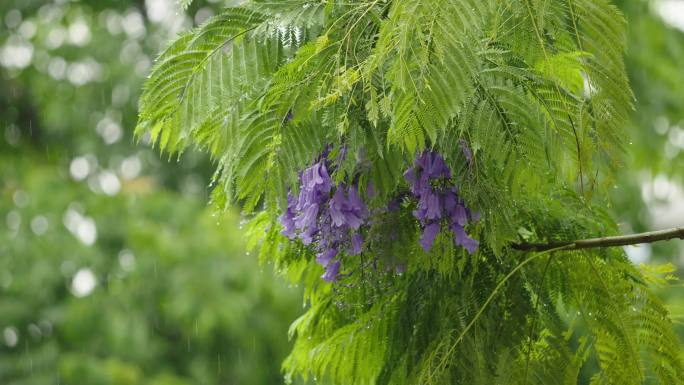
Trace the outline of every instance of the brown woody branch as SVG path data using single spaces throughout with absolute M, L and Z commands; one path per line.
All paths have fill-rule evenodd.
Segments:
M 648 243 L 676 239 L 680 239 L 684 240 L 684 227 L 621 236 L 616 236 L 588 239 L 569 241 L 564 241 L 545 243 L 520 243 L 512 245 L 513 249 L 523 251 L 534 251 L 539 252 L 562 248 L 564 250 L 575 250 L 593 248 L 613 247 Z

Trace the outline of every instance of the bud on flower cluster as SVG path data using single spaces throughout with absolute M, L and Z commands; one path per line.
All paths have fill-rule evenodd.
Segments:
M 451 171 L 441 156 L 435 152 L 425 151 L 417 155 L 414 165 L 405 172 L 404 176 L 409 185 L 411 193 L 418 199 L 417 209 L 412 213 L 420 222 L 423 228 L 423 232 L 420 243 L 425 251 L 429 251 L 441 229 L 442 224 L 444 221 L 453 234 L 455 243 L 462 246 L 472 254 L 477 248 L 479 243 L 467 235 L 464 228 L 469 221 L 477 220 L 479 215 L 471 213 L 465 206 L 463 201 L 459 197 L 457 187 L 450 183 Z

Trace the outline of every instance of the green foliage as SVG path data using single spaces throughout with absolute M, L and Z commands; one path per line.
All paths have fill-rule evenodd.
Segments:
M 613 207 L 619 221 L 637 231 L 681 225 L 681 199 L 678 194 L 652 196 L 651 191 L 661 193 L 666 190 L 655 188 L 656 181 L 667 180 L 674 185 L 681 185 L 684 176 L 681 172 L 684 156 L 677 139 L 680 135 L 684 114 L 681 102 L 684 80 L 680 66 L 684 52 L 684 32 L 667 18 L 668 12 L 663 6 L 668 5 L 664 2 L 640 1 L 617 1 L 629 22 L 628 36 L 629 46 L 626 57 L 628 73 L 638 104 L 638 109 L 633 115 L 630 127 L 630 158 L 623 169 L 618 184 L 619 188 L 613 189 Z M 678 275 L 681 279 L 684 260 L 682 256 L 683 246 L 681 242 L 662 242 L 644 250 L 652 263 L 670 262 L 678 267 Z M 667 304 L 680 339 L 684 338 L 684 325 L 681 321 L 684 313 L 680 284 L 670 284 L 657 291 Z
M 183 10 L 187 9 L 191 4 L 192 4 L 193 0 L 178 0 L 178 3 Z
M 612 234 L 618 230 L 605 209 L 613 171 L 620 163 L 633 100 L 624 67 L 625 23 L 619 11 L 606 0 L 446 1 L 442 0 L 333 2 L 289 1 L 255 1 L 229 8 L 200 27 L 178 38 L 158 59 L 141 99 L 138 135 L 150 134 L 160 148 L 175 154 L 192 145 L 209 152 L 218 164 L 214 199 L 220 207 L 238 201 L 246 214 L 258 213 L 250 226 L 254 239 L 262 239 L 261 255 L 304 286 L 309 309 L 290 329 L 296 345 L 283 367 L 288 378 L 310 377 L 337 384 L 548 383 L 554 381 L 600 384 L 683 383 L 684 363 L 667 313 L 641 274 L 619 250 L 568 252 L 528 255 L 513 251 L 510 244 L 522 240 L 551 241 Z M 286 191 L 297 189 L 298 174 L 330 144 L 335 181 L 371 183 L 378 192 L 369 204 L 377 210 L 407 190 L 401 174 L 410 166 L 416 152 L 428 147 L 445 156 L 467 206 L 482 212 L 482 220 L 468 230 L 480 240 L 480 251 L 469 256 L 442 233 L 429 254 L 417 244 L 418 227 L 405 200 L 400 216 L 372 225 L 368 253 L 343 259 L 346 278 L 333 286 L 323 283 L 311 249 L 282 237 L 277 219 L 284 209 Z M 474 151 L 472 164 L 461 154 L 464 142 Z M 404 274 L 392 273 L 397 263 L 407 264 Z M 344 149 L 348 155 L 344 161 L 335 155 Z
M 60 2 L 37 0 L 0 0 L 0 268 L 0 385 L 122 385 L 283 384 L 280 365 L 292 345 L 287 341 L 287 327 L 300 311 L 299 291 L 271 278 L 271 269 L 259 266 L 255 257 L 245 252 L 244 232 L 238 229 L 236 211 L 214 215 L 206 207 L 205 181 L 212 175 L 204 155 L 187 151 L 181 163 L 161 162 L 155 150 L 136 144 L 132 133 L 135 122 L 138 94 L 154 52 L 176 32 L 168 31 L 169 24 L 188 21 L 171 8 L 166 20 L 146 20 L 144 2 L 115 0 Z M 31 60 L 19 66 L 11 64 L 23 55 L 9 52 L 16 46 L 32 48 Z
M 282 383 L 278 362 L 287 352 L 287 320 L 295 319 L 297 306 L 294 292 L 288 291 L 284 284 L 268 277 L 268 272 L 259 273 L 254 258 L 245 252 L 242 236 L 235 226 L 237 215 L 227 213 L 218 219 L 202 206 L 202 202 L 166 192 L 143 193 L 127 192 L 115 198 L 92 194 L 85 186 L 62 182 L 51 167 L 15 161 L 11 166 L 4 161 L 0 186 L 0 212 L 7 215 L 9 226 L 0 230 L 0 298 L 2 341 L 0 352 L 0 383 L 9 384 L 178 385 L 235 381 L 246 384 Z M 91 219 L 98 238 L 92 246 L 79 237 L 79 228 L 69 222 Z M 80 291 L 77 282 L 85 271 L 94 275 L 96 285 L 87 292 Z M 36 231 L 36 218 L 44 218 L 48 228 Z M 15 206 L 13 196 L 29 200 L 27 205 Z

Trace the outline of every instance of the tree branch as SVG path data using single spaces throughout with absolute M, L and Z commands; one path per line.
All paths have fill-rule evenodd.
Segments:
M 628 235 L 597 238 L 569 241 L 564 241 L 545 243 L 520 243 L 511 245 L 513 249 L 521 251 L 534 251 L 538 252 L 561 248 L 564 250 L 574 250 L 632 245 L 676 239 L 676 238 L 684 240 L 684 227 L 675 228 L 650 232 Z

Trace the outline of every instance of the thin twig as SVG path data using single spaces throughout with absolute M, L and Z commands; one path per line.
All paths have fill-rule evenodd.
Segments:
M 448 358 L 452 355 L 456 348 L 470 329 L 474 326 L 476 322 L 484 312 L 489 304 L 496 296 L 505 283 L 526 265 L 540 257 L 558 251 L 562 251 L 570 248 L 570 245 L 566 245 L 534 254 L 530 256 L 519 264 L 500 281 L 469 323 L 466 326 L 455 341 L 444 355 L 437 368 L 429 373 L 428 382 L 431 380 L 438 370 L 445 368 L 448 362 Z
M 520 243 L 511 245 L 513 249 L 523 251 L 545 251 L 562 247 L 566 250 L 573 250 L 593 248 L 599 248 L 621 246 L 641 244 L 676 239 L 680 239 L 684 240 L 684 227 L 680 227 L 670 229 L 627 235 L 568 241 L 560 241 L 545 243 Z

